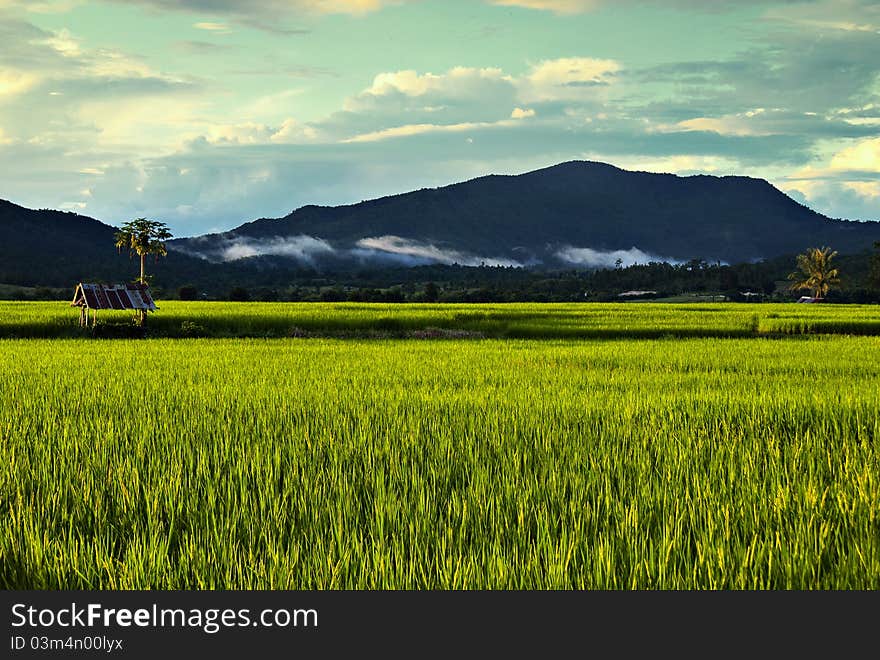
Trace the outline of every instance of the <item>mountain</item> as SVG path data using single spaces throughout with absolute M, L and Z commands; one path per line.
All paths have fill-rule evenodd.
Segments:
M 765 180 L 739 176 L 683 176 L 627 171 L 601 162 L 574 161 L 516 176 L 489 175 L 466 182 L 337 207 L 305 206 L 280 219 L 260 219 L 224 233 L 173 241 L 169 248 L 216 261 L 258 257 L 275 262 L 288 259 L 309 263 L 370 262 L 406 264 L 440 263 L 518 265 L 607 265 L 619 257 L 626 261 L 703 259 L 733 263 L 759 260 L 799 252 L 812 245 L 829 245 L 843 253 L 864 252 L 880 237 L 880 223 L 832 220 L 791 199 Z
M 127 252 L 119 253 L 114 246 L 114 234 L 116 229 L 95 219 L 73 213 L 50 210 L 31 210 L 0 199 L 0 282 L 26 286 L 70 287 L 72 296 L 74 284 L 81 281 L 129 281 L 138 274 L 138 262 L 129 258 Z M 160 285 L 169 281 L 183 281 L 204 276 L 217 268 L 200 259 L 175 252 L 162 260 L 161 268 L 154 268 L 148 262 L 147 273 L 156 272 L 156 282 Z
M 337 207 L 305 206 L 280 219 L 259 219 L 228 232 L 169 241 L 169 256 L 147 266 L 156 288 L 173 289 L 189 283 L 213 295 L 224 295 L 236 287 L 332 286 L 364 272 L 383 273 L 399 282 L 411 278 L 401 267 L 428 265 L 522 265 L 551 268 L 587 268 L 653 260 L 746 262 L 794 254 L 810 246 L 829 245 L 843 254 L 865 253 L 880 236 L 880 222 L 857 222 L 829 219 L 792 200 L 764 180 L 744 177 L 680 176 L 625 171 L 603 163 L 571 162 L 517 176 L 488 176 L 461 183 Z M 138 263 L 114 248 L 114 227 L 80 214 L 47 210 L 31 210 L 0 199 L 0 284 L 72 288 L 77 281 L 126 281 L 137 275 Z

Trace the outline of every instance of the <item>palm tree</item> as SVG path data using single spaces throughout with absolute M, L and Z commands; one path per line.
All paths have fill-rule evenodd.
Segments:
M 140 276 L 136 281 L 146 285 L 147 281 L 145 274 L 145 257 L 149 254 L 156 255 L 156 258 L 167 255 L 167 249 L 163 241 L 171 238 L 172 234 L 169 229 L 164 223 L 143 218 L 138 218 L 124 223 L 120 229 L 115 235 L 115 245 L 119 250 L 128 249 L 131 256 L 136 253 L 140 256 Z
M 817 248 L 808 248 L 804 253 L 797 256 L 797 264 L 798 270 L 789 274 L 788 279 L 793 280 L 790 290 L 794 291 L 806 289 L 814 293 L 814 297 L 818 299 L 824 298 L 830 288 L 840 283 L 839 270 L 831 267 L 831 262 L 838 253 L 827 247 Z
M 138 218 L 124 223 L 120 229 L 115 235 L 115 245 L 119 250 L 128 249 L 130 256 L 138 254 L 140 258 L 140 276 L 135 280 L 143 285 L 147 285 L 147 278 L 145 274 L 145 257 L 150 254 L 155 255 L 157 260 L 159 256 L 167 256 L 167 250 L 164 241 L 172 237 L 172 233 L 164 223 L 143 218 Z M 137 317 L 138 325 L 143 326 L 146 321 L 146 310 L 139 310 Z

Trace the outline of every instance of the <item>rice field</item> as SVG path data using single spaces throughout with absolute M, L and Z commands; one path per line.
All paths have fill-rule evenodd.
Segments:
M 89 338 L 0 340 L 0 588 L 17 589 L 880 589 L 880 337 L 852 336 L 842 329 L 879 321 L 871 307 L 611 305 L 503 306 L 226 305 L 165 303 L 150 325 L 188 320 L 220 334 L 238 310 L 242 327 L 298 327 L 315 332 L 376 332 L 372 337 L 200 338 L 97 341 Z M 52 324 L 75 311 L 66 306 L 3 303 L 3 323 Z M 416 334 L 428 327 L 475 333 L 462 339 Z M 611 329 L 597 341 L 573 331 L 587 327 Z M 843 335 L 813 335 L 820 321 Z M 383 318 L 397 319 L 399 325 L 381 334 Z M 562 338 L 552 334 L 560 317 Z
M 316 336 L 327 337 L 407 338 L 422 333 L 497 338 L 560 338 L 581 339 L 690 337 L 739 337 L 820 334 L 880 335 L 880 305 L 731 304 L 727 303 L 673 304 L 656 303 L 466 304 L 254 303 L 162 301 L 159 312 L 150 316 L 147 335 L 151 337 L 279 338 Z M 63 302 L 0 302 L 0 338 L 73 338 L 94 336 L 92 330 L 84 331 L 78 326 L 78 311 Z M 109 336 L 131 325 L 132 316 L 127 312 L 100 311 L 97 336 Z

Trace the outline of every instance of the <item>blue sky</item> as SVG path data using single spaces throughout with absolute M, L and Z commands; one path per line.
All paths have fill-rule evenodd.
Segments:
M 676 0 L 236 0 L 0 0 L 0 197 L 31 207 L 70 209 L 116 225 L 137 215 L 165 220 L 178 236 L 228 229 L 257 217 L 279 217 L 304 204 L 340 204 L 497 173 L 518 173 L 572 159 L 602 160 L 629 169 L 679 173 L 739 174 L 765 178 L 800 201 L 833 217 L 880 221 L 880 3 L 861 0 L 716 1 Z

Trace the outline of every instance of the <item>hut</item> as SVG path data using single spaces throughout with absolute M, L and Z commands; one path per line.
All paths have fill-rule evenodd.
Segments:
M 128 284 L 108 284 L 79 283 L 76 287 L 71 306 L 80 307 L 80 325 L 87 328 L 89 324 L 89 312 L 93 312 L 92 327 L 96 325 L 98 310 L 130 310 L 143 314 L 158 310 L 147 285 L 138 283 Z

